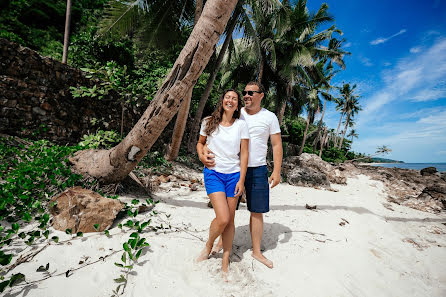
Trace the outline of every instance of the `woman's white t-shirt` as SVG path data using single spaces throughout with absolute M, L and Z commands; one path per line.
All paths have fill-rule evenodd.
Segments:
M 228 127 L 226 127 L 219 125 L 211 135 L 206 135 L 205 131 L 206 123 L 209 118 L 205 118 L 202 122 L 200 133 L 200 135 L 207 137 L 206 141 L 208 148 L 215 154 L 215 166 L 208 169 L 214 170 L 220 173 L 226 173 L 224 174 L 239 172 L 240 170 L 240 149 L 241 139 L 249 139 L 249 132 L 247 124 L 244 120 L 236 119 L 232 125 Z
M 246 112 L 245 108 L 241 108 L 241 116 L 240 118 L 246 122 L 249 128 L 250 141 L 249 146 L 249 150 L 248 167 L 256 167 L 266 165 L 266 160 L 268 139 L 270 135 L 280 133 L 280 126 L 277 118 L 275 114 L 263 108 L 258 112 L 256 114 L 250 115 Z

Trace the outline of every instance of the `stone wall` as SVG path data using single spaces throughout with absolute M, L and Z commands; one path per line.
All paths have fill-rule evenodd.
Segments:
M 99 80 L 85 78 L 85 73 L 80 70 L 61 63 L 50 58 L 40 56 L 37 52 L 4 39 L 0 39 L 0 133 L 35 139 L 45 138 L 60 144 L 74 144 L 80 141 L 84 134 L 93 133 L 99 129 L 120 131 L 122 108 L 118 94 L 114 93 L 104 99 L 80 98 L 73 98 L 69 90 L 70 86 L 83 86 L 90 87 L 100 84 Z M 129 131 L 137 119 L 126 112 L 124 118 L 124 131 Z

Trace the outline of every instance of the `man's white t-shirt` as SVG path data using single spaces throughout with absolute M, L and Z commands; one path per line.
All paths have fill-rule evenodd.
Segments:
M 275 114 L 263 108 L 256 114 L 250 115 L 246 112 L 245 108 L 241 108 L 241 115 L 240 119 L 245 120 L 248 126 L 249 130 L 250 139 L 249 148 L 249 152 L 248 167 L 256 167 L 266 165 L 267 146 L 269 135 L 280 133 L 280 126 L 277 118 Z
M 208 169 L 214 170 L 220 173 L 226 173 L 224 174 L 239 172 L 240 170 L 240 149 L 241 139 L 249 139 L 250 137 L 247 124 L 244 120 L 236 119 L 232 125 L 228 127 L 226 127 L 219 125 L 211 135 L 208 135 L 204 132 L 208 118 L 205 118 L 202 122 L 200 133 L 200 135 L 207 137 L 206 141 L 208 148 L 215 154 L 215 166 Z

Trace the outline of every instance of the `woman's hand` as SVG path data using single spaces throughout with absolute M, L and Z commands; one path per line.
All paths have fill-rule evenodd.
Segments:
M 238 197 L 243 193 L 244 189 L 244 182 L 239 180 L 236 185 L 235 189 L 235 193 L 234 197 Z

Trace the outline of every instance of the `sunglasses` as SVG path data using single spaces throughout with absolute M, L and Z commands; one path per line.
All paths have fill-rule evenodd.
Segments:
M 254 94 L 254 92 L 256 93 L 260 93 L 258 94 L 263 93 L 259 91 L 253 91 L 249 90 L 251 91 L 242 91 L 242 95 L 245 96 L 247 93 L 249 96 L 253 96 Z

